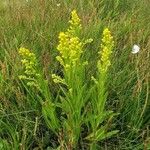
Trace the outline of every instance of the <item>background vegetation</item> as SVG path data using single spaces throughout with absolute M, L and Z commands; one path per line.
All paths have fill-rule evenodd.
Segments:
M 58 54 L 57 48 L 59 32 L 64 31 L 68 28 L 68 22 L 72 10 L 76 9 L 82 21 L 82 37 L 88 38 L 92 38 L 93 42 L 86 46 L 85 53 L 85 57 L 89 62 L 87 70 L 87 84 L 92 75 L 96 74 L 97 70 L 95 66 L 99 57 L 98 54 L 100 41 L 104 27 L 108 27 L 112 33 L 115 43 L 115 47 L 113 51 L 112 64 L 109 71 L 108 80 L 108 94 L 106 108 L 113 111 L 119 115 L 114 116 L 114 120 L 110 122 L 113 126 L 112 128 L 120 131 L 111 138 L 102 141 L 98 143 L 99 149 L 110 150 L 114 149 L 119 150 L 128 150 L 132 149 L 137 150 L 146 150 L 150 149 L 150 65 L 150 10 L 149 12 L 150 5 L 149 0 L 73 0 L 63 0 L 59 1 L 53 0 L 30 0 L 26 1 L 20 0 L 12 0 L 10 1 L 0 0 L 0 149 L 12 149 L 16 150 L 35 149 L 55 149 L 59 146 L 57 138 L 45 121 L 42 111 L 39 95 L 42 97 L 39 93 L 25 87 L 18 77 L 22 72 L 22 68 L 18 49 L 21 47 L 32 49 L 37 58 L 39 71 L 48 82 L 48 84 L 41 81 L 44 91 L 50 91 L 52 98 L 56 99 L 59 88 L 53 81 L 51 77 L 52 72 L 58 75 L 62 75 L 62 68 L 55 59 Z M 77 149 L 87 149 L 88 141 L 81 139 Z M 133 44 L 138 44 L 141 48 L 139 53 L 134 55 L 131 52 Z

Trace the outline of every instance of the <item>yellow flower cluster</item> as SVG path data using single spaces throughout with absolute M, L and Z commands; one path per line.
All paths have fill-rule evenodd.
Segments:
M 75 34 L 78 29 L 78 32 L 81 28 L 80 20 L 75 10 L 71 13 L 72 15 L 71 20 L 68 22 L 70 22 L 70 26 L 67 32 L 60 32 L 59 37 L 59 44 L 57 48 L 57 49 L 60 53 L 61 56 L 57 56 L 56 58 L 60 63 L 60 64 L 64 66 L 65 70 L 66 69 L 70 68 L 70 66 L 75 66 L 77 61 L 78 61 L 83 51 L 82 48 L 84 44 L 80 40 Z
M 66 85 L 65 80 L 61 78 L 62 77 L 55 75 L 57 74 L 52 74 L 52 78 L 55 83 L 60 83 Z
M 69 21 L 70 25 L 66 32 L 60 32 L 59 37 L 59 43 L 57 47 L 58 52 L 59 50 L 60 55 L 55 58 L 59 61 L 59 62 L 64 68 L 65 72 L 69 72 L 75 68 L 80 65 L 82 65 L 82 66 L 87 64 L 87 62 L 81 63 L 80 64 L 80 59 L 81 55 L 83 52 L 83 48 L 87 43 L 91 43 L 92 41 L 92 39 L 88 39 L 84 41 L 81 41 L 79 37 L 80 32 L 82 27 L 81 26 L 80 19 L 77 14 L 76 10 L 73 10 L 71 13 L 71 20 Z M 53 81 L 57 82 L 58 84 L 58 77 L 57 77 L 53 75 Z
M 71 13 L 71 19 L 70 22 L 69 20 L 70 26 L 68 30 L 69 33 L 71 34 L 75 34 L 75 32 L 79 32 L 77 31 L 81 30 L 82 26 L 81 28 L 81 22 L 80 24 L 81 21 L 77 14 L 76 10 L 73 10 Z
M 102 51 L 100 52 L 99 52 L 101 56 L 101 58 L 98 62 L 98 68 L 100 72 L 105 73 L 107 72 L 109 66 L 111 65 L 110 60 L 110 56 L 112 52 L 113 46 L 114 48 L 114 43 L 113 38 L 111 34 L 111 33 L 107 27 L 105 30 L 104 28 L 102 42 L 101 47 Z
M 24 74 L 19 76 L 19 80 L 20 79 L 27 81 L 27 85 L 30 86 L 38 87 L 37 80 L 36 80 L 39 75 L 36 70 L 37 65 L 37 61 L 34 53 L 30 52 L 31 51 L 25 48 L 20 48 L 19 51 L 19 53 L 22 58 L 21 62 L 25 69 L 24 72 Z
M 82 43 L 81 43 L 79 38 L 77 37 L 71 37 L 67 34 L 63 32 L 62 31 L 59 35 L 59 44 L 57 48 L 61 55 L 61 57 L 59 56 L 56 57 L 57 59 L 60 63 L 62 65 L 66 68 L 69 64 L 69 66 L 71 65 L 75 65 L 76 63 L 83 51 L 82 50 Z

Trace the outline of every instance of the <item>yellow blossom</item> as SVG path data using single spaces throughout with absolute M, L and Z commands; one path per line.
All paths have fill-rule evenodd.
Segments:
M 36 70 L 37 65 L 37 61 L 34 53 L 30 52 L 31 51 L 25 48 L 20 48 L 19 51 L 19 53 L 22 58 L 21 62 L 22 62 L 23 67 L 24 65 L 24 73 L 18 77 L 22 80 L 25 80 L 26 81 L 28 86 L 37 87 L 38 87 L 38 84 L 36 79 L 40 76 L 39 75 Z
M 77 14 L 76 10 L 73 10 L 71 13 L 71 20 L 69 21 L 70 25 L 66 32 L 60 32 L 59 37 L 59 45 L 58 43 L 57 49 L 59 52 L 59 56 L 56 57 L 56 58 L 63 67 L 66 74 L 70 75 L 73 70 L 75 71 L 79 66 L 83 66 L 88 63 L 81 63 L 81 59 L 80 59 L 83 52 L 83 48 L 87 43 L 91 43 L 93 40 L 91 39 L 81 40 L 79 37 L 81 30 L 81 23 L 80 19 Z M 59 82 L 55 79 L 57 78 L 54 78 L 55 82 Z
M 77 14 L 75 10 L 71 13 L 72 16 L 70 22 L 69 20 L 70 25 L 69 30 L 68 28 L 67 32 L 60 32 L 59 37 L 59 46 L 58 44 L 57 49 L 60 53 L 60 56 L 57 56 L 56 58 L 60 63 L 60 64 L 64 66 L 64 67 L 66 71 L 69 67 L 66 66 L 75 66 L 80 58 L 81 54 L 83 53 L 83 49 L 82 48 L 84 44 L 85 43 L 82 43 L 77 35 L 75 34 L 78 29 L 78 32 L 81 28 L 80 19 Z
M 102 41 L 101 48 L 101 52 L 99 52 L 101 56 L 101 58 L 98 62 L 98 68 L 100 72 L 105 73 L 107 72 L 108 68 L 111 64 L 110 60 L 110 56 L 112 52 L 113 46 L 114 48 L 114 43 L 113 38 L 111 34 L 111 33 L 107 27 L 105 30 L 104 28 Z
M 81 30 L 82 26 L 81 28 L 81 22 L 80 24 L 81 21 L 76 11 L 77 10 L 73 10 L 71 13 L 71 20 L 69 21 L 70 25 L 70 26 L 68 30 L 69 35 L 70 34 L 74 34 L 80 30 Z
M 65 79 L 63 79 L 59 76 L 55 74 L 52 74 L 52 78 L 55 83 L 59 83 L 66 84 L 64 80 Z

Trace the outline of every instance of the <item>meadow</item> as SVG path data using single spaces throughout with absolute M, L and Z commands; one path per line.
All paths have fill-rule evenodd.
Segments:
M 150 20 L 150 0 L 0 0 L 0 150 L 150 150 Z M 134 45 L 140 48 L 138 52 L 133 52 Z

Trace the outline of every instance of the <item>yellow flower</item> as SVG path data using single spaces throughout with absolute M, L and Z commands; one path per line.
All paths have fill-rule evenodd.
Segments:
M 66 70 L 68 70 L 68 67 L 66 66 L 75 66 L 77 62 L 80 58 L 81 55 L 83 51 L 82 46 L 83 48 L 83 44 L 80 40 L 78 36 L 75 34 L 78 29 L 78 32 L 81 28 L 80 20 L 75 10 L 71 12 L 72 16 L 70 22 L 69 20 L 70 25 L 69 30 L 68 28 L 67 32 L 60 32 L 59 37 L 59 46 L 58 44 L 57 49 L 60 53 L 60 56 L 57 56 L 56 59 L 61 63 L 59 64 L 63 65 Z
M 52 74 L 52 78 L 55 83 L 61 83 L 65 85 L 66 85 L 65 81 L 63 80 L 65 79 L 63 79 L 59 76 L 55 74 Z
M 60 32 L 59 37 L 59 43 L 57 47 L 57 49 L 59 52 L 59 56 L 55 57 L 64 68 L 65 71 L 69 76 L 71 71 L 76 70 L 77 67 L 82 66 L 86 64 L 87 64 L 87 62 L 85 63 L 83 62 L 82 64 L 80 59 L 83 52 L 83 48 L 87 43 L 91 43 L 93 41 L 92 39 L 88 39 L 84 41 L 84 40 L 82 41 L 79 37 L 79 35 L 81 31 L 81 23 L 80 19 L 77 14 L 76 10 L 73 10 L 71 13 L 71 20 L 69 21 L 70 25 L 66 32 Z M 59 82 L 56 79 L 55 77 L 55 82 Z
M 110 56 L 112 52 L 113 46 L 114 48 L 114 43 L 113 38 L 111 34 L 111 33 L 108 28 L 105 28 L 103 32 L 103 35 L 101 47 L 101 52 L 98 53 L 101 55 L 101 58 L 98 62 L 98 68 L 100 72 L 105 73 L 107 72 L 109 66 L 111 65 L 110 60 Z
M 80 31 L 82 27 L 81 26 L 81 22 L 80 24 L 81 21 L 78 15 L 77 14 L 76 10 L 73 10 L 71 13 L 71 20 L 69 21 L 70 25 L 69 30 L 68 28 L 68 33 L 71 34 L 76 34 L 77 31 L 78 33 L 79 29 Z
M 22 58 L 21 62 L 22 62 L 23 67 L 24 65 L 24 73 L 21 75 L 19 77 L 20 80 L 24 80 L 26 81 L 28 86 L 37 87 L 38 87 L 38 84 L 36 80 L 39 76 L 39 75 L 36 70 L 37 65 L 37 61 L 34 53 L 30 52 L 31 51 L 25 48 L 20 48 L 19 51 L 19 53 Z
M 80 19 L 77 14 L 76 10 L 73 10 L 71 13 L 71 17 L 72 17 L 70 21 L 69 21 L 72 26 L 80 26 Z

